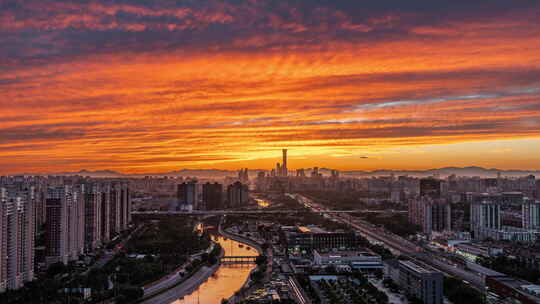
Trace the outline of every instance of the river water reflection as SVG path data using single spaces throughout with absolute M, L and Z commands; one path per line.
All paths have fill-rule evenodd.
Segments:
M 200 285 L 197 290 L 186 296 L 182 299 L 178 299 L 172 302 L 175 304 L 193 304 L 197 303 L 206 304 L 219 304 L 223 298 L 228 298 L 234 294 L 243 285 L 254 265 L 221 265 L 214 275 L 205 282 Z M 230 239 L 225 239 L 220 236 L 213 236 L 214 240 L 220 244 L 224 250 L 226 256 L 257 256 L 258 252 L 253 248 Z

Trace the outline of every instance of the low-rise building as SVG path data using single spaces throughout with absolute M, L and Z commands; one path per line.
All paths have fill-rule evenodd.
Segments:
M 313 260 L 315 265 L 348 265 L 353 268 L 360 269 L 382 269 L 383 267 L 382 260 L 380 256 L 368 251 L 350 251 L 326 252 L 320 252 L 314 249 L 313 254 L 314 259 Z
M 482 246 L 477 244 L 471 243 L 462 243 L 454 245 L 454 253 L 455 253 L 467 259 L 474 262 L 477 258 L 482 257 L 488 257 L 495 256 L 503 254 L 504 250 L 503 248 L 491 247 Z
M 345 250 L 355 248 L 357 244 L 357 238 L 354 232 L 330 232 L 315 226 L 303 227 L 293 226 L 295 227 L 282 227 L 280 237 L 282 243 L 289 253 L 296 253 L 303 254 L 310 253 L 314 250 L 330 250 L 334 249 L 341 250 Z
M 425 304 L 443 304 L 443 274 L 422 263 L 415 261 L 394 261 L 392 262 L 385 262 L 385 275 L 390 278 L 402 288 L 403 288 L 406 294 L 418 298 Z
M 540 303 L 540 285 L 535 285 L 530 282 L 502 275 L 500 276 L 492 276 L 486 278 L 487 296 L 488 303 L 511 303 L 534 304 Z

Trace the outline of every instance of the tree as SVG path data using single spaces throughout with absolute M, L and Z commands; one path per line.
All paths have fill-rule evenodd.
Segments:
M 51 264 L 47 270 L 47 276 L 52 277 L 53 277 L 59 274 L 63 273 L 67 271 L 67 267 L 61 262 L 57 262 L 52 264 Z
M 258 267 L 259 266 L 260 266 L 266 263 L 267 261 L 267 256 L 265 255 L 259 255 L 258 257 L 257 255 L 256 261 L 255 261 Z
M 119 292 L 124 298 L 125 302 L 122 303 L 132 303 L 139 299 L 143 297 L 144 293 L 143 289 L 138 287 L 129 286 L 127 287 L 122 287 Z
M 324 272 L 328 274 L 333 274 L 337 273 L 337 270 L 335 266 L 333 265 L 329 265 L 324 268 Z
M 375 277 L 379 280 L 381 280 L 383 277 L 383 271 L 380 269 L 376 269 L 374 272 Z

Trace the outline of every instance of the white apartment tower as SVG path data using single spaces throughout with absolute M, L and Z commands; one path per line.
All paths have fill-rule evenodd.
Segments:
M 0 292 L 10 289 L 17 289 L 22 287 L 25 282 L 34 280 L 34 260 L 35 224 L 33 198 L 33 187 L 21 189 L 2 187 L 0 190 Z

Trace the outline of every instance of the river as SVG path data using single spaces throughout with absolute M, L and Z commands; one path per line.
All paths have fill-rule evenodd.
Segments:
M 199 286 L 195 291 L 190 294 L 185 296 L 181 299 L 177 299 L 167 303 L 178 304 L 194 304 L 198 303 L 205 304 L 220 304 L 222 299 L 231 297 L 234 293 L 240 289 L 246 280 L 250 272 L 255 266 L 250 264 L 246 265 L 221 265 L 215 273 L 206 281 Z M 217 235 L 213 236 L 214 240 L 220 244 L 224 250 L 226 256 L 257 256 L 258 252 L 253 248 L 233 240 L 227 239 Z

